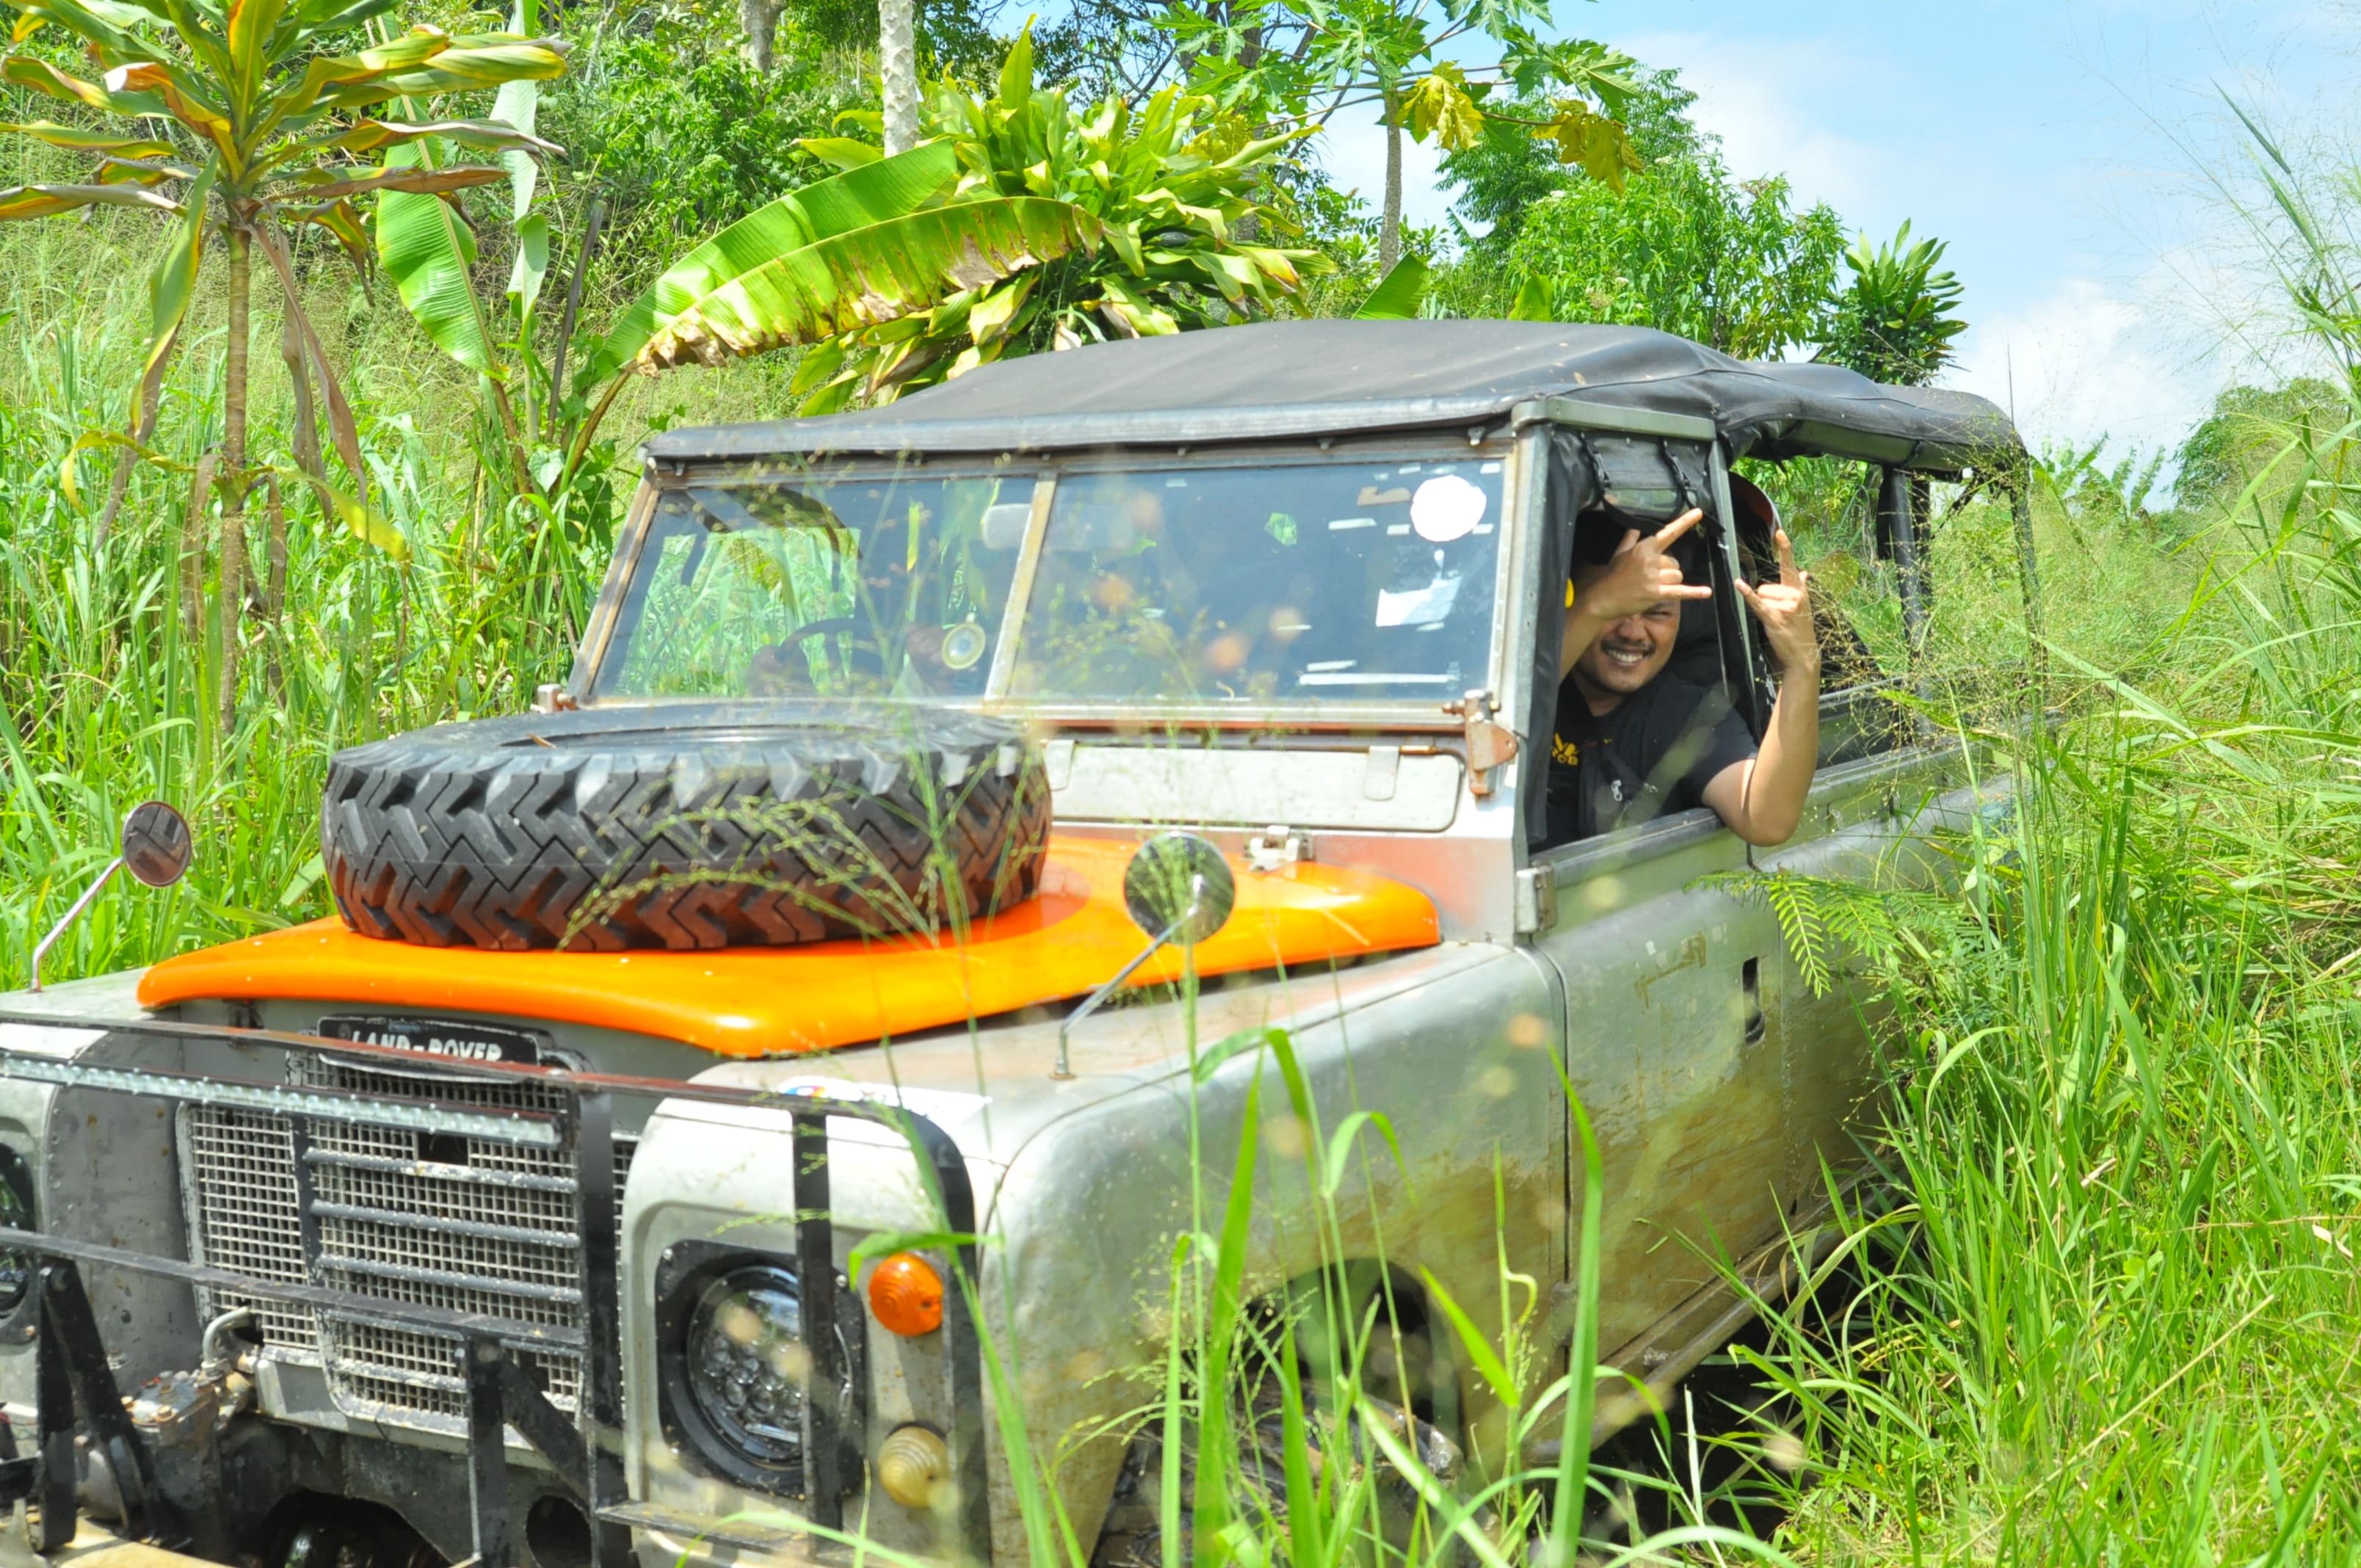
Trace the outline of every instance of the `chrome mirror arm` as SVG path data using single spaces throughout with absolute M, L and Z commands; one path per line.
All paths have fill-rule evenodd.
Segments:
M 40 974 L 42 959 L 49 948 L 82 913 L 125 862 L 125 858 L 119 855 L 106 866 L 35 947 L 31 959 L 30 991 L 38 993 L 43 989 Z
M 1105 981 L 1094 990 L 1062 1021 L 1059 1031 L 1057 1061 L 1051 1076 L 1055 1080 L 1071 1080 L 1073 1077 L 1070 1058 L 1070 1035 L 1071 1028 L 1095 1011 L 1129 979 L 1134 972 L 1164 947 L 1196 916 L 1203 897 L 1204 879 L 1201 876 L 1191 878 L 1191 896 L 1188 905 L 1135 956 Z
M 1075 1025 L 1097 1011 L 1106 998 L 1124 989 L 1124 980 L 1127 980 L 1138 967 L 1155 958 L 1198 908 L 1191 904 L 1171 924 L 1159 933 L 1123 967 L 1094 992 L 1082 999 L 1082 1005 L 1065 1015 L 1065 1022 L 1058 1025 L 1058 1064 L 1049 1071 L 1054 1080 L 1068 1080 L 1074 1075 L 1074 1064 L 1067 1056 L 1067 1035 L 1072 1035 Z

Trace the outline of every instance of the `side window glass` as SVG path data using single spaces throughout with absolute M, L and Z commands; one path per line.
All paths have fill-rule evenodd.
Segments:
M 1881 472 L 1875 466 L 1823 457 L 1802 457 L 1779 465 L 1746 461 L 1730 476 L 1741 567 L 1753 583 L 1774 579 L 1778 569 L 1772 531 L 1784 526 L 1790 537 L 1798 565 L 1810 575 L 1821 667 L 1820 766 L 1825 767 L 1911 744 L 1919 732 L 1916 716 L 1896 701 L 1910 664 L 1899 573 L 1878 525 L 1876 506 Z

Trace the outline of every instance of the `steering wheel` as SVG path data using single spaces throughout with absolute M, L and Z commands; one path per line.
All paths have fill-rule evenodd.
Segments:
M 837 617 L 810 622 L 783 636 L 778 646 L 796 644 L 808 638 L 836 634 L 848 634 L 851 647 L 841 658 L 845 675 L 859 674 L 883 678 L 885 661 L 873 628 L 865 620 L 855 617 Z

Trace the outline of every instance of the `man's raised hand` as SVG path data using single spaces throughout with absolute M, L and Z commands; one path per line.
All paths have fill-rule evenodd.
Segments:
M 1584 591 L 1584 607 L 1600 622 L 1609 624 L 1629 616 L 1643 614 L 1662 602 L 1710 598 L 1712 590 L 1708 587 L 1686 585 L 1681 565 L 1668 552 L 1675 543 L 1702 521 L 1702 511 L 1694 508 L 1651 534 L 1629 530 L 1610 560 L 1608 572 Z
M 1797 569 L 1789 536 L 1781 529 L 1773 535 L 1779 560 L 1779 579 L 1754 588 L 1740 579 L 1736 586 L 1753 611 L 1784 675 L 1806 672 L 1817 675 L 1820 653 L 1809 597 L 1809 574 Z

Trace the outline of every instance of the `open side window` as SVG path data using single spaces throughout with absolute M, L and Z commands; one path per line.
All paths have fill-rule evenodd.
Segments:
M 1715 502 L 1710 451 L 1703 443 L 1562 428 L 1552 433 L 1530 733 L 1544 741 L 1526 751 L 1527 844 L 1543 849 L 1702 808 L 1680 784 L 1702 761 L 1760 740 L 1772 693 L 1742 626 L 1743 606 L 1734 588 L 1729 526 Z M 1678 548 L 1687 580 L 1711 587 L 1712 598 L 1685 604 L 1669 659 L 1650 685 L 1658 700 L 1678 689 L 1677 713 L 1652 715 L 1644 746 L 1637 735 L 1600 738 L 1568 704 L 1582 700 L 1560 676 L 1560 653 L 1575 573 L 1612 549 L 1627 531 L 1658 529 L 1694 507 L 1706 516 Z M 1570 804 L 1570 791 L 1580 787 L 1584 734 L 1594 743 L 1593 764 L 1620 741 L 1618 779 L 1588 805 Z

